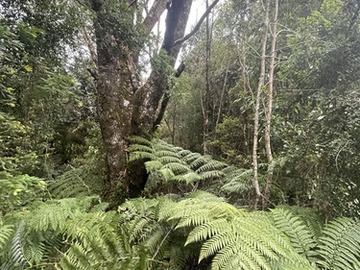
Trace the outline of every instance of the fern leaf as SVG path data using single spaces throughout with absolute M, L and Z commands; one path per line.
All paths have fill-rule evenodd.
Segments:
M 160 170 L 163 165 L 160 161 L 156 160 L 153 160 L 145 162 L 145 166 L 146 170 L 148 173 L 155 172 L 159 170 Z
M 191 169 L 195 170 L 207 163 L 211 161 L 211 157 L 209 156 L 201 156 L 200 154 L 200 156 L 193 161 L 192 161 L 190 165 Z
M 173 163 L 169 163 L 163 166 L 163 168 L 165 168 L 169 169 L 173 171 L 175 175 L 182 174 L 186 173 L 190 171 L 189 167 L 180 163 L 176 163 L 177 162 Z
M 178 154 L 182 157 L 189 156 L 187 155 L 191 154 L 193 153 L 189 150 L 186 150 L 182 149 L 183 150 L 178 151 Z
M 222 233 L 225 220 L 223 219 L 218 219 L 214 220 L 211 220 L 208 222 L 197 227 L 191 231 L 186 240 L 185 245 L 187 245 L 191 243 L 196 242 L 202 241 L 212 237 L 212 236 Z
M 153 151 L 152 147 L 145 145 L 135 144 L 133 144 L 129 146 L 128 149 L 129 152 L 147 152 L 152 153 Z
M 198 153 L 190 153 L 185 156 L 183 156 L 183 160 L 189 164 L 192 163 L 192 162 L 200 157 L 202 157 L 202 155 Z
M 157 157 L 173 157 L 179 159 L 181 158 L 179 154 L 176 152 L 166 150 L 162 150 L 160 151 L 156 151 L 155 153 Z
M 220 170 L 227 166 L 225 163 L 219 161 L 213 160 L 203 165 L 196 170 L 197 173 L 200 173 L 209 171 Z
M 213 171 L 208 171 L 200 173 L 201 180 L 203 180 L 214 179 L 219 178 L 224 176 L 224 173 L 222 171 L 216 170 L 211 170 Z
M 175 163 L 184 164 L 184 162 L 180 159 L 176 157 L 170 156 L 163 156 L 159 158 L 158 157 L 158 162 L 159 160 L 162 164 Z
M 359 264 L 360 246 L 360 221 L 353 220 L 348 218 L 340 218 L 333 221 L 326 226 L 323 231 L 323 236 L 319 240 L 318 252 L 322 259 L 316 262 L 327 269 L 336 270 L 356 270 Z
M 128 138 L 130 139 L 129 140 L 131 144 L 135 144 L 144 145 L 150 147 L 152 147 L 152 142 L 149 140 L 148 140 L 145 138 L 138 136 L 132 136 Z
M 129 161 L 133 161 L 141 159 L 145 159 L 154 160 L 156 158 L 154 154 L 148 152 L 144 152 L 136 151 L 135 152 L 131 152 L 130 156 Z
M 184 182 L 188 184 L 193 183 L 199 180 L 201 180 L 201 178 L 198 174 L 191 171 L 189 172 L 181 175 L 177 175 L 172 178 L 172 180 L 178 181 L 180 182 Z
M 5 262 L 1 265 L 0 264 L 1 269 L 8 270 L 24 269 L 26 267 L 27 263 L 27 262 L 24 250 L 24 243 L 25 237 L 24 239 L 25 231 L 25 223 L 21 222 L 18 226 L 13 236 L 12 237 L 11 242 L 5 254 L 5 258 L 6 258 Z
M 0 252 L 2 251 L 5 245 L 10 238 L 14 230 L 14 226 L 12 225 L 8 225 L 4 224 L 2 220 L 0 220 Z
M 309 258 L 313 255 L 312 251 L 316 244 L 315 237 L 305 224 L 299 217 L 295 216 L 288 210 L 282 208 L 278 208 L 271 211 L 272 217 L 273 217 L 275 226 L 287 236 L 291 242 L 295 250 L 300 254 L 305 256 Z

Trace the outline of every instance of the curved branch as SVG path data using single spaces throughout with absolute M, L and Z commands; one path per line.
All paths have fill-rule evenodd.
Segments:
M 214 0 L 212 4 L 210 5 L 209 6 L 205 12 L 199 20 L 195 26 L 192 31 L 183 37 L 179 39 L 174 42 L 174 46 L 182 43 L 187 40 L 191 37 L 198 31 L 201 26 L 202 23 L 215 6 L 220 0 Z

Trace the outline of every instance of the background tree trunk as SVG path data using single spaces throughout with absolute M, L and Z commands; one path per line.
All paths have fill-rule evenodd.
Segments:
M 259 121 L 261 94 L 265 83 L 266 61 L 266 55 L 267 37 L 269 25 L 269 0 L 267 0 L 265 5 L 265 14 L 263 34 L 262 40 L 261 63 L 261 69 L 260 74 L 256 96 L 254 118 L 254 122 L 253 145 L 253 185 L 255 193 L 253 208 L 257 209 L 259 201 L 261 194 L 258 176 L 258 148 L 259 126 Z
M 267 105 L 265 112 L 266 123 L 265 126 L 265 136 L 264 136 L 266 152 L 268 164 L 268 169 L 265 188 L 264 195 L 262 202 L 263 209 L 267 208 L 270 197 L 273 175 L 274 167 L 272 163 L 273 161 L 273 156 L 271 144 L 271 129 L 272 111 L 274 91 L 274 74 L 276 53 L 277 33 L 277 27 L 278 9 L 279 1 L 275 0 L 274 5 L 274 15 L 272 23 L 271 32 L 272 41 L 271 42 L 271 48 L 269 68 L 269 80 L 268 84 Z
M 205 56 L 205 89 L 203 95 L 202 109 L 203 115 L 203 154 L 205 155 L 209 153 L 208 144 L 210 129 L 210 92 L 211 83 L 210 80 L 210 68 L 211 46 L 211 34 L 210 19 L 208 14 L 206 21 L 206 33 Z M 206 8 L 210 7 L 209 6 L 209 2 L 210 1 L 206 0 Z

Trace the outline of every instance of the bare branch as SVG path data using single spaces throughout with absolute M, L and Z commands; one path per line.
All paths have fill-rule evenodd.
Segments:
M 167 0 L 155 0 L 155 1 L 149 11 L 146 18 L 145 18 L 143 23 L 145 27 L 148 31 L 151 31 L 155 25 L 158 20 L 165 10 L 168 2 L 170 2 Z
M 174 42 L 174 46 L 182 43 L 187 40 L 191 37 L 198 31 L 201 26 L 202 23 L 206 18 L 211 11 L 219 1 L 220 0 L 214 0 L 214 2 L 210 5 L 209 6 L 205 12 L 199 20 L 191 32 L 183 37 L 179 39 Z

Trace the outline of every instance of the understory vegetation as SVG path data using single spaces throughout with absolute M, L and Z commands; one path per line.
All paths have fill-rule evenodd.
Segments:
M 360 2 L 355 0 L 248 0 L 205 1 L 179 0 L 166 1 L 88 0 L 66 1 L 24 0 L 2 0 L 0 9 L 0 270 L 45 270 L 56 269 L 191 270 L 360 270 L 360 52 Z M 207 10 L 188 36 L 185 31 L 191 5 L 197 4 Z

